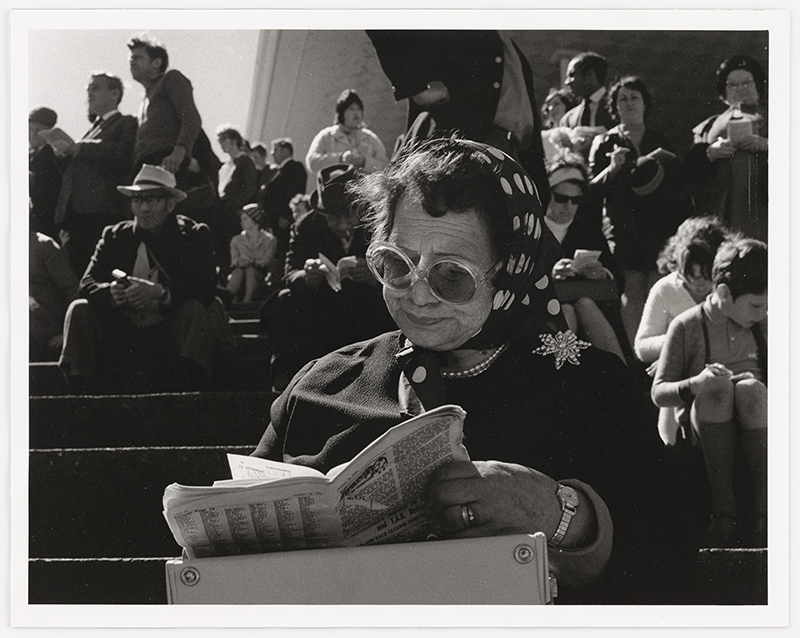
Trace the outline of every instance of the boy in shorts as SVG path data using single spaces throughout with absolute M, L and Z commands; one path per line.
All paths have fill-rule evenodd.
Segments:
M 763 242 L 739 236 L 723 244 L 716 255 L 712 273 L 713 291 L 704 302 L 678 316 L 670 325 L 652 388 L 652 399 L 658 407 L 678 407 L 679 422 L 691 427 L 690 438 L 696 438 L 702 448 L 711 494 L 712 516 L 703 545 L 709 547 L 736 547 L 743 540 L 747 546 L 766 547 L 767 426 L 766 353 L 765 321 L 767 313 L 767 246 Z M 754 496 L 752 521 L 739 521 L 740 511 L 734 489 L 734 460 L 739 447 Z M 737 527 L 744 527 L 745 534 L 739 539 Z

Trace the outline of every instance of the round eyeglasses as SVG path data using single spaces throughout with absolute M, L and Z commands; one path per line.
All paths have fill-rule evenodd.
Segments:
M 440 301 L 452 304 L 465 304 L 473 299 L 477 291 L 502 265 L 501 260 L 484 273 L 470 263 L 453 258 L 446 257 L 435 260 L 424 269 L 416 266 L 406 254 L 397 247 L 386 242 L 374 242 L 369 247 L 366 257 L 369 268 L 381 284 L 395 291 L 403 292 L 409 290 L 416 281 L 425 281 L 434 297 Z

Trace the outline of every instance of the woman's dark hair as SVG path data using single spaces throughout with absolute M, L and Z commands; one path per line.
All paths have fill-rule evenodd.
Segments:
M 762 241 L 737 235 L 720 246 L 713 265 L 712 278 L 714 285 L 727 284 L 731 292 L 734 301 L 743 294 L 761 295 L 767 291 L 768 262 L 767 255 L 767 245 Z
M 363 112 L 364 108 L 364 104 L 356 92 L 351 89 L 345 89 L 338 97 L 335 105 L 336 121 L 340 124 L 344 124 L 344 112 L 353 104 L 357 104 Z
M 608 64 L 605 57 L 595 52 L 589 51 L 578 54 L 573 58 L 576 70 L 583 74 L 590 70 L 593 71 L 597 80 L 601 85 L 605 84 L 608 68 Z
M 396 209 L 401 199 L 407 195 L 419 199 L 425 212 L 433 217 L 440 217 L 449 212 L 461 213 L 474 208 L 485 225 L 496 259 L 505 259 L 509 254 L 512 229 L 509 217 L 506 212 L 505 196 L 497 178 L 480 152 L 461 144 L 456 138 L 423 141 L 404 150 L 398 160 L 383 172 L 372 173 L 350 187 L 367 209 L 365 221 L 373 239 L 387 241 L 393 226 Z
M 720 219 L 713 217 L 693 217 L 684 221 L 679 227 L 677 231 L 666 243 L 657 260 L 658 269 L 663 275 L 676 271 L 685 276 L 693 264 L 697 264 L 705 278 L 710 279 L 715 256 L 721 244 L 730 238 L 730 233 Z
M 168 54 L 166 49 L 160 41 L 146 33 L 142 33 L 131 38 L 127 44 L 130 51 L 139 48 L 144 48 L 150 62 L 158 57 L 161 61 L 159 70 L 163 73 L 168 68 L 169 62 Z
M 240 132 L 236 129 L 226 124 L 219 126 L 216 132 L 218 139 L 229 139 L 233 141 L 239 149 L 241 148 L 244 140 Z
M 719 95 L 724 100 L 726 96 L 726 88 L 728 76 L 732 71 L 739 70 L 744 70 L 750 72 L 756 85 L 756 89 L 760 100 L 765 102 L 766 98 L 767 81 L 766 74 L 760 64 L 754 58 L 744 55 L 737 55 L 726 59 L 721 64 L 717 71 L 716 86 Z
M 646 117 L 653 102 L 652 96 L 644 82 L 639 76 L 626 76 L 621 79 L 612 86 L 609 92 L 608 99 L 609 110 L 618 121 L 617 97 L 621 89 L 625 88 L 639 92 L 642 96 L 645 108 L 644 113 Z

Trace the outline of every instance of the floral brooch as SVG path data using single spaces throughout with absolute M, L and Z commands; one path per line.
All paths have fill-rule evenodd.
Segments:
M 580 350 L 588 348 L 590 344 L 584 341 L 578 339 L 576 335 L 569 330 L 565 332 L 559 332 L 555 335 L 549 334 L 542 334 L 539 336 L 544 344 L 532 352 L 544 356 L 552 354 L 555 355 L 555 368 L 560 369 L 566 361 L 574 365 L 579 365 Z

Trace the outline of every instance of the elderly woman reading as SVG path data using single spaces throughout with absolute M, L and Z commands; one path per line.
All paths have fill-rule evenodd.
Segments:
M 654 428 L 646 425 L 645 399 L 635 390 L 624 365 L 613 355 L 591 347 L 566 330 L 549 275 L 560 254 L 558 244 L 543 222 L 541 206 L 530 179 L 516 162 L 496 149 L 470 141 L 449 139 L 430 142 L 411 150 L 386 171 L 365 177 L 357 189 L 370 208 L 372 242 L 366 259 L 382 286 L 385 301 L 400 330 L 338 350 L 304 367 L 272 406 L 271 422 L 254 455 L 327 470 L 350 459 L 389 428 L 413 415 L 449 402 L 466 409 L 465 444 L 474 461 L 448 464 L 437 472 L 429 489 L 426 514 L 438 522 L 445 537 L 469 537 L 543 531 L 549 539 L 551 566 L 558 579 L 560 602 L 654 602 L 653 585 L 661 591 L 669 589 L 663 571 L 677 563 L 662 553 L 673 548 L 668 530 L 672 512 L 655 504 L 664 494 L 660 441 Z

